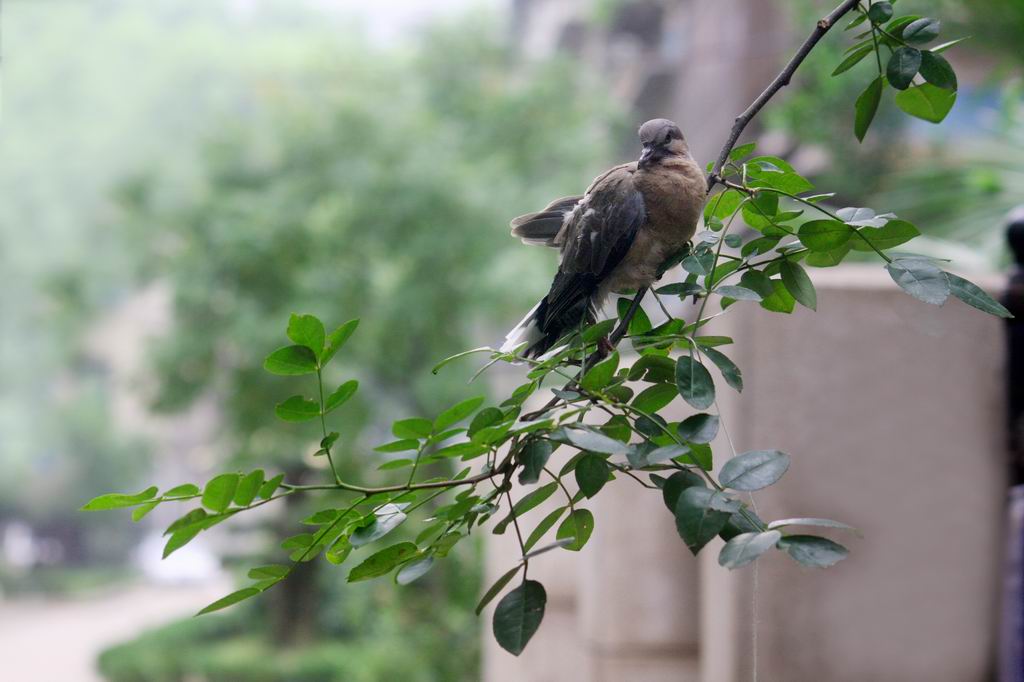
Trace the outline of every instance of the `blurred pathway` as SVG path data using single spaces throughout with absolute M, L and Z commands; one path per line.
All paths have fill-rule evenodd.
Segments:
M 188 587 L 152 586 L 134 586 L 89 597 L 63 600 L 40 599 L 0 601 L 0 657 L 3 680 L 14 682 L 97 682 L 101 680 L 95 669 L 96 656 L 106 647 L 126 640 L 141 631 L 193 613 L 206 604 L 230 591 L 230 585 L 223 583 Z

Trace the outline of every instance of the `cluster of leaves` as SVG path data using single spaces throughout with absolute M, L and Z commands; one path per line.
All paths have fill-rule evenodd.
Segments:
M 894 98 L 897 106 L 911 116 L 934 123 L 943 121 L 956 102 L 958 83 L 954 69 L 941 53 L 960 42 L 962 38 L 925 48 L 937 39 L 940 33 L 940 20 L 912 14 L 895 16 L 895 1 L 870 1 L 857 5 L 858 15 L 846 26 L 848 31 L 865 25 L 869 28 L 856 35 L 856 42 L 848 48 L 843 59 L 832 73 L 836 77 L 852 68 L 870 55 L 874 55 L 878 74 L 856 100 L 854 130 L 858 140 L 863 140 L 878 110 L 885 88 L 889 85 L 898 91 Z
M 525 577 L 530 559 L 554 549 L 580 551 L 592 535 L 595 519 L 585 505 L 619 474 L 660 492 L 676 520 L 680 536 L 695 554 L 717 535 L 727 541 L 720 554 L 721 565 L 737 569 L 774 546 L 808 566 L 827 566 L 845 557 L 846 549 L 825 537 L 786 533 L 789 526 L 847 527 L 822 519 L 793 519 L 764 523 L 735 493 L 761 489 L 777 481 L 789 467 L 789 457 L 775 450 L 752 451 L 731 458 L 714 479 L 711 443 L 719 430 L 720 416 L 701 411 L 679 422 L 669 422 L 658 413 L 679 395 L 698 411 L 715 405 L 715 384 L 701 358 L 711 359 L 731 387 L 742 389 L 741 372 L 720 349 L 732 339 L 695 335 L 707 320 L 688 326 L 674 319 L 654 329 L 645 315 L 631 319 L 631 340 L 642 357 L 630 367 L 621 366 L 618 352 L 592 362 L 615 319 L 599 322 L 531 364 L 526 381 L 498 406 L 485 406 L 481 396 L 463 400 L 430 419 L 420 417 L 397 420 L 391 428 L 396 439 L 375 449 L 392 457 L 380 465 L 384 471 L 408 470 L 403 483 L 371 489 L 341 480 L 330 452 L 338 433 L 327 431 L 327 416 L 358 389 L 354 381 L 346 381 L 328 395 L 322 381 L 323 370 L 357 328 L 354 319 L 329 333 L 313 315 L 293 315 L 286 331 L 292 343 L 269 354 L 263 365 L 271 374 L 316 377 L 316 397 L 292 396 L 277 405 L 276 414 L 285 421 L 320 419 L 323 432 L 315 454 L 327 458 L 335 482 L 316 486 L 286 483 L 281 474 L 268 479 L 263 471 L 219 473 L 201 488 L 189 482 L 160 493 L 155 486 L 134 495 L 108 494 L 88 502 L 86 510 L 133 508 L 132 519 L 140 520 L 160 503 L 199 503 L 166 527 L 165 558 L 206 530 L 239 513 L 291 495 L 319 490 L 347 491 L 355 495 L 346 507 L 323 507 L 302 521 L 312 529 L 286 538 L 280 545 L 290 561 L 253 567 L 248 574 L 252 583 L 207 606 L 201 613 L 215 611 L 262 593 L 290 575 L 298 564 L 323 557 L 338 566 L 362 548 L 382 540 L 428 503 L 450 493 L 447 503 L 431 507 L 427 522 L 414 539 L 383 546 L 363 557 L 347 574 L 350 583 L 393 574 L 401 586 L 422 576 L 473 530 L 497 516 L 491 531 L 499 535 L 514 527 L 523 558 L 482 596 L 478 613 L 520 573 L 522 582 L 503 597 L 495 610 L 494 629 L 499 643 L 514 654 L 521 652 L 541 621 L 545 599 L 543 586 Z M 589 366 L 570 387 L 554 390 L 559 402 L 539 414 L 523 415 L 523 403 L 548 382 L 572 378 L 566 371 L 580 364 Z M 435 461 L 467 462 L 451 478 L 416 478 L 420 466 Z M 522 517 L 558 493 L 565 500 L 527 533 L 520 526 Z M 714 257 L 700 285 L 683 287 L 687 296 L 697 293 L 706 301 L 714 289 Z M 573 452 L 557 471 L 548 466 L 553 453 L 562 446 Z M 493 361 L 519 362 L 517 355 L 485 348 Z M 610 414 L 599 426 L 582 422 L 590 412 Z M 685 263 L 709 262 L 700 244 Z M 533 488 L 513 501 L 513 476 L 521 487 Z M 674 360 L 669 356 L 675 347 L 691 351 Z M 724 291 L 743 298 L 739 285 Z M 540 543 L 553 530 L 554 540 Z
M 861 207 L 836 208 L 784 159 L 754 155 L 753 143 L 729 151 L 724 167 L 712 173 L 712 186 L 721 186 L 704 207 L 705 227 L 679 261 L 686 277 L 653 293 L 697 302 L 691 321 L 671 316 L 656 327 L 635 300 L 619 300 L 619 315 L 569 335 L 542 357 L 530 360 L 486 346 L 452 356 L 433 368 L 435 374 L 452 360 L 483 352 L 490 358 L 481 372 L 499 362 L 528 365 L 524 382 L 495 406 L 477 397 L 458 402 L 433 418 L 411 417 L 393 423 L 394 440 L 375 448 L 387 458 L 379 468 L 400 473 L 399 483 L 373 488 L 351 483 L 341 477 L 331 452 L 339 433 L 327 430 L 327 417 L 359 388 L 351 379 L 326 394 L 322 371 L 357 328 L 354 320 L 329 333 L 313 315 L 293 315 L 286 331 L 293 344 L 272 352 L 263 367 L 275 375 L 316 377 L 315 397 L 295 395 L 278 404 L 276 414 L 286 421 L 319 420 L 322 435 L 315 454 L 326 459 L 334 480 L 326 484 L 303 485 L 265 476 L 262 471 L 218 475 L 204 487 L 184 485 L 159 495 L 155 487 L 134 495 L 107 495 L 91 501 L 86 509 L 134 507 L 139 518 L 161 502 L 198 500 L 201 505 L 170 524 L 167 554 L 231 515 L 287 496 L 325 490 L 353 494 L 347 505 L 321 508 L 303 521 L 313 529 L 285 539 L 281 546 L 290 561 L 251 569 L 252 584 L 205 607 L 208 613 L 262 593 L 288 576 L 298 564 L 323 556 L 333 564 L 343 564 L 354 554 L 368 553 L 348 571 L 349 583 L 393 574 L 397 584 L 408 584 L 426 573 L 461 540 L 490 521 L 495 535 L 514 529 L 521 559 L 482 595 L 478 612 L 519 578 L 494 607 L 493 628 L 498 644 L 515 655 L 522 651 L 544 618 L 545 587 L 527 577 L 531 559 L 553 550 L 581 551 L 593 533 L 595 518 L 585 506 L 613 480 L 621 476 L 662 495 L 682 540 L 695 555 L 717 536 L 725 540 L 717 559 L 724 568 L 741 568 L 774 548 L 807 567 L 828 567 L 845 558 L 847 549 L 832 539 L 795 529 L 853 530 L 840 522 L 817 518 L 764 520 L 742 496 L 775 484 L 789 468 L 790 456 L 773 448 L 730 454 L 716 471 L 713 443 L 723 420 L 717 412 L 715 369 L 726 386 L 741 392 L 743 375 L 724 350 L 733 339 L 701 333 L 707 324 L 737 304 L 755 303 L 772 312 L 791 313 L 797 303 L 815 310 L 818 297 L 805 267 L 834 267 L 855 250 L 877 254 L 898 286 L 918 299 L 938 306 L 952 295 L 985 312 L 1005 316 L 1008 312 L 977 286 L 942 269 L 934 258 L 894 250 L 920 234 L 915 226 L 892 215 Z M 874 3 L 860 8 L 859 22 L 870 21 L 871 52 L 894 41 L 921 43 L 938 32 L 932 21 L 915 18 L 893 26 L 891 3 Z M 376 548 L 387 535 L 413 518 L 413 513 L 445 494 L 451 497 L 431 504 L 424 527 L 414 538 Z M 522 527 L 523 516 L 555 496 L 565 499 L 529 530 Z M 451 477 L 417 478 L 424 463 L 460 462 Z M 677 422 L 664 417 L 665 409 L 678 397 L 695 411 Z M 523 412 L 528 398 L 549 388 L 554 398 L 538 411 Z M 613 347 L 626 337 L 639 357 L 627 366 Z M 566 455 L 560 467 L 551 464 L 552 455 L 563 447 Z M 513 501 L 513 477 L 526 492 Z

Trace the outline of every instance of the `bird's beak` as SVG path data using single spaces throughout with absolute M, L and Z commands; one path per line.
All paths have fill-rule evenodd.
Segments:
M 652 145 L 644 145 L 642 148 L 642 152 L 639 159 L 639 163 L 643 164 L 649 160 L 650 160 L 654 153 L 654 149 Z

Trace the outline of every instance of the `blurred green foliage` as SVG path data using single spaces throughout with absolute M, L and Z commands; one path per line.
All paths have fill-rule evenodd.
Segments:
M 97 348 L 95 334 L 131 295 L 123 275 L 131 269 L 133 256 L 114 229 L 110 190 L 128 173 L 157 164 L 169 184 L 186 191 L 197 176 L 198 142 L 216 122 L 236 120 L 253 109 L 264 88 L 293 82 L 333 36 L 332 25 L 313 13 L 292 11 L 288 23 L 271 14 L 249 18 L 230 14 L 228 4 L 193 0 L 154 0 L 142 4 L 117 0 L 92 0 L 78 3 L 8 3 L 3 10 L 4 41 L 3 162 L 0 166 L 0 265 L 6 277 L 0 292 L 0 336 L 5 352 L 0 355 L 0 459 L 5 465 L 0 483 L 0 524 L 9 519 L 26 520 L 38 534 L 61 542 L 68 562 L 120 562 L 135 542 L 128 523 L 97 522 L 76 512 L 82 501 L 112 485 L 131 487 L 150 469 L 136 421 L 116 425 L 111 403 L 119 390 L 117 371 L 125 371 L 131 340 Z
M 298 642 L 286 648 L 277 648 L 267 612 L 273 607 L 268 600 L 255 600 L 217 616 L 183 620 L 142 634 L 136 640 L 107 649 L 98 660 L 98 668 L 109 682 L 180 682 L 199 679 L 208 681 L 371 682 L 398 680 L 413 682 L 468 682 L 478 679 L 478 621 L 471 608 L 478 596 L 479 562 L 448 561 L 444 570 L 433 571 L 412 586 L 400 588 L 387 581 L 347 585 L 335 574 L 325 571 L 319 579 L 319 597 L 333 606 L 315 615 L 317 639 Z M 446 601 L 460 606 L 441 606 Z M 394 655 L 399 646 L 403 655 Z

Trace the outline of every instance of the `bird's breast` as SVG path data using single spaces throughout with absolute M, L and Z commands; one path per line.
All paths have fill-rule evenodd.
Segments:
M 635 176 L 636 186 L 643 195 L 647 216 L 645 228 L 656 241 L 663 241 L 674 250 L 680 248 L 693 237 L 706 196 L 706 178 L 695 162 L 688 159 L 657 165 L 650 169 L 638 170 Z

